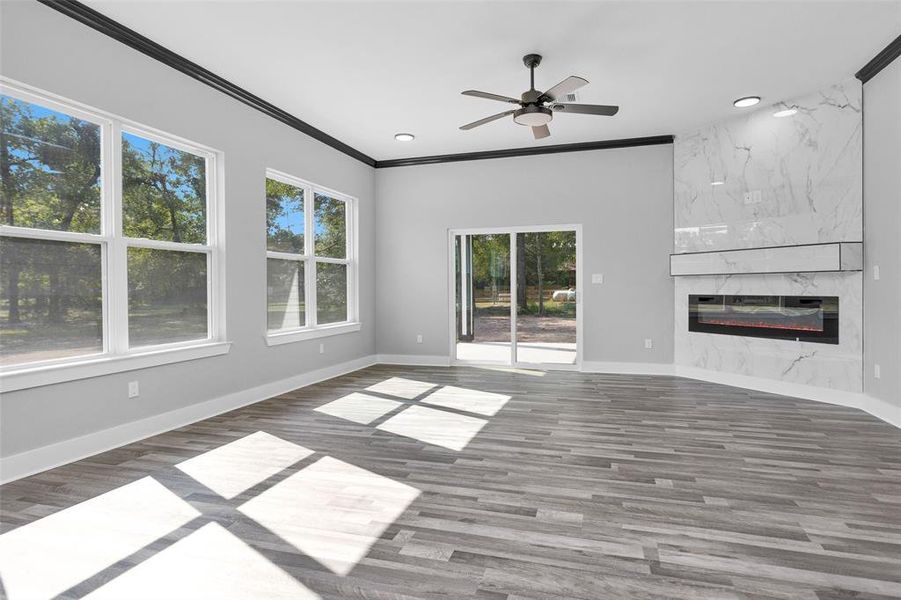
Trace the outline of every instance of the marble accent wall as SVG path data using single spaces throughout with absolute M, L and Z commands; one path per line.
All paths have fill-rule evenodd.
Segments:
M 675 360 L 677 364 L 724 372 L 854 392 L 860 392 L 862 386 L 862 272 L 847 273 L 826 273 L 706 276 L 677 277 L 675 283 Z M 839 345 L 692 332 L 688 331 L 688 294 L 723 294 L 839 296 Z
M 862 240 L 862 89 L 859 80 L 851 79 L 819 92 L 747 113 L 738 118 L 708 126 L 699 131 L 677 136 L 674 148 L 675 179 L 674 196 L 674 249 L 681 252 Z M 773 112 L 788 108 L 797 110 L 796 114 L 782 118 L 773 117 Z
M 674 148 L 674 253 L 681 253 L 839 242 L 862 242 L 862 119 L 861 84 L 852 79 L 813 94 L 749 112 L 740 117 L 676 137 Z M 841 272 L 675 277 L 675 364 L 852 392 L 862 390 L 862 272 Z M 688 294 L 819 295 L 839 296 L 840 307 L 840 343 L 836 345 L 688 332 Z M 795 108 L 798 113 L 781 119 L 773 116 L 774 111 Z

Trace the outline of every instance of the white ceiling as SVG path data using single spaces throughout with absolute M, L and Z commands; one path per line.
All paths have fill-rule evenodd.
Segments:
M 237 1 L 218 0 L 169 2 L 88 0 L 87 4 L 378 160 L 384 159 L 679 133 L 736 114 L 731 100 L 749 94 L 761 95 L 765 106 L 851 76 L 901 31 L 901 0 L 871 1 L 596 2 L 430 1 L 383 2 Z M 504 119 L 464 133 L 458 126 L 506 109 L 510 105 L 459 95 L 466 88 L 517 96 L 528 87 L 528 73 L 520 58 L 531 51 L 545 56 L 536 74 L 536 87 L 546 89 L 572 73 L 592 82 L 580 91 L 580 102 L 621 105 L 617 116 L 558 115 L 550 125 L 553 136 L 536 142 L 528 129 Z M 418 138 L 410 144 L 394 141 L 395 132 L 413 132 Z

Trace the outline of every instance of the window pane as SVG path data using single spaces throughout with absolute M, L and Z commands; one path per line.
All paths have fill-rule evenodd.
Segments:
M 304 209 L 304 189 L 267 178 L 266 183 L 267 217 L 267 248 L 271 251 L 286 252 L 302 254 L 304 250 L 304 228 L 305 224 Z
M 345 202 L 316 192 L 315 197 L 315 247 L 314 252 L 316 256 L 336 258 L 346 258 L 346 207 Z
M 90 233 L 100 233 L 101 175 L 100 126 L 40 106 L 3 95 L 0 99 L 0 176 L 2 180 L 0 187 L 0 223 L 22 227 Z
M 268 330 L 293 329 L 305 326 L 304 265 L 302 261 L 267 259 L 268 305 Z
M 101 246 L 93 244 L 32 240 L 4 237 L 0 241 L 0 364 L 7 365 L 99 353 L 103 351 Z
M 317 324 L 325 324 L 347 321 L 347 265 L 317 262 L 316 268 Z
M 203 253 L 183 252 L 141 248 L 128 248 L 128 270 L 129 310 L 128 321 L 129 341 L 131 347 L 207 338 L 207 255 Z
M 122 156 L 123 232 L 128 237 L 201 244 L 206 242 L 206 166 L 204 158 L 128 133 L 122 133 Z

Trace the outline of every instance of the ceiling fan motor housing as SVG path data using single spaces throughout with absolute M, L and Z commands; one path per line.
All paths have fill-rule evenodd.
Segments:
M 527 105 L 520 109 L 516 110 L 513 114 L 513 120 L 518 124 L 525 126 L 533 127 L 545 125 L 551 121 L 553 117 L 551 110 L 543 106 L 531 105 Z

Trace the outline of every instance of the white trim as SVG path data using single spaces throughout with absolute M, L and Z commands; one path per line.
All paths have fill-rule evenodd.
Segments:
M 225 323 L 224 188 L 224 153 L 203 145 L 169 134 L 0 76 L 3 92 L 15 98 L 100 125 L 101 183 L 101 234 L 90 234 L 6 226 L 0 226 L 0 234 L 20 238 L 97 244 L 101 246 L 103 353 L 46 361 L 25 363 L 0 367 L 6 391 L 95 376 L 227 352 L 228 345 L 225 341 Z M 123 233 L 121 151 L 123 133 L 135 135 L 202 158 L 205 162 L 206 204 L 206 243 L 202 245 L 125 237 Z M 128 316 L 127 254 L 130 246 L 207 254 L 206 280 L 207 292 L 207 337 L 203 340 L 194 340 L 150 348 L 129 349 Z M 166 355 L 162 362 L 148 361 L 148 356 Z M 226 349 L 220 352 L 207 353 L 218 344 Z M 35 377 L 35 373 L 41 373 L 39 382 Z
M 334 258 L 317 256 L 315 259 L 316 262 L 335 264 L 348 265 L 350 262 L 350 260 L 345 258 Z
M 819 387 L 755 377 L 738 374 L 721 372 L 681 365 L 674 365 L 674 371 L 677 376 L 741 388 L 859 409 L 901 429 L 901 407 L 893 405 L 886 401 L 878 399 L 863 393 Z
M 448 228 L 448 256 L 447 267 L 449 318 L 448 323 L 450 364 L 462 366 L 509 366 L 517 368 L 540 370 L 559 370 L 578 371 L 582 369 L 583 355 L 583 306 L 582 299 L 584 295 L 582 270 L 583 266 L 583 244 L 581 224 L 529 225 L 505 227 L 467 228 Z M 515 234 L 550 232 L 556 231 L 574 231 L 576 238 L 576 312 L 576 358 L 574 364 L 536 363 L 529 363 L 518 361 L 515 335 L 516 319 L 516 251 Z M 463 360 L 456 358 L 456 286 L 457 282 L 455 266 L 456 255 L 455 248 L 455 240 L 456 236 L 488 235 L 493 234 L 510 234 L 510 250 L 511 337 L 511 361 L 485 361 Z M 461 270 L 461 283 L 464 276 Z
M 358 322 L 354 323 L 342 323 L 319 326 L 312 328 L 307 328 L 281 332 L 276 331 L 267 333 L 265 339 L 267 346 L 274 346 L 307 340 L 344 334 L 359 331 L 361 328 L 361 323 Z
M 602 361 L 583 361 L 580 371 L 586 373 L 632 374 L 643 375 L 660 375 L 673 376 L 675 373 L 673 364 L 667 363 L 622 362 Z
M 154 249 L 161 250 L 182 252 L 205 253 L 210 253 L 214 250 L 212 245 L 176 242 L 164 240 L 157 240 L 145 238 L 137 238 L 123 237 L 123 241 L 128 247 Z
M 287 260 L 301 262 L 306 261 L 309 257 L 304 254 L 274 251 L 267 250 L 266 255 L 266 259 Z
M 56 241 L 74 243 L 79 243 L 100 244 L 106 242 L 108 238 L 100 234 L 86 233 L 56 230 L 39 229 L 16 226 L 0 225 L 0 235 L 7 237 L 48 241 Z
M 384 354 L 380 354 L 376 356 L 376 363 L 381 364 L 407 366 L 440 366 L 447 367 L 451 366 L 451 360 L 449 356 L 433 355 L 406 355 Z
M 266 259 L 290 260 L 304 263 L 304 301 L 305 327 L 291 332 L 266 334 L 266 343 L 271 346 L 352 331 L 351 327 L 359 328 L 359 247 L 358 230 L 359 204 L 357 198 L 268 167 L 264 172 L 266 178 L 303 190 L 304 232 L 304 248 L 302 253 L 270 251 L 267 244 Z M 344 203 L 345 211 L 345 258 L 336 258 L 315 255 L 315 203 L 317 194 L 329 197 Z M 346 265 L 346 320 L 338 324 L 328 324 L 323 327 L 318 326 L 317 287 L 317 263 Z M 345 331 L 333 332 L 334 326 L 349 326 Z M 266 306 L 268 311 L 268 282 L 264 290 Z
M 111 121 L 109 135 L 105 136 L 104 148 L 109 148 L 109 160 L 104 168 L 107 179 L 109 193 L 106 196 L 110 204 L 109 210 L 104 211 L 104 232 L 109 240 L 107 247 L 108 277 L 104 281 L 104 312 L 106 319 L 105 337 L 108 341 L 107 351 L 114 355 L 128 354 L 129 346 L 128 316 L 127 249 L 123 235 L 122 168 L 121 163 L 122 147 L 121 126 L 118 121 Z
M 303 387 L 352 372 L 375 364 L 374 356 L 366 356 L 354 360 L 276 381 L 143 419 L 9 456 L 0 458 L 0 483 L 5 483 L 78 460 L 184 426 Z
M 204 340 L 203 343 L 194 343 L 188 346 L 180 345 L 148 348 L 128 354 L 118 355 L 93 355 L 62 363 L 46 364 L 21 369 L 0 375 L 0 389 L 3 393 L 122 372 L 221 355 L 229 352 L 231 344 L 227 342 L 211 342 Z

